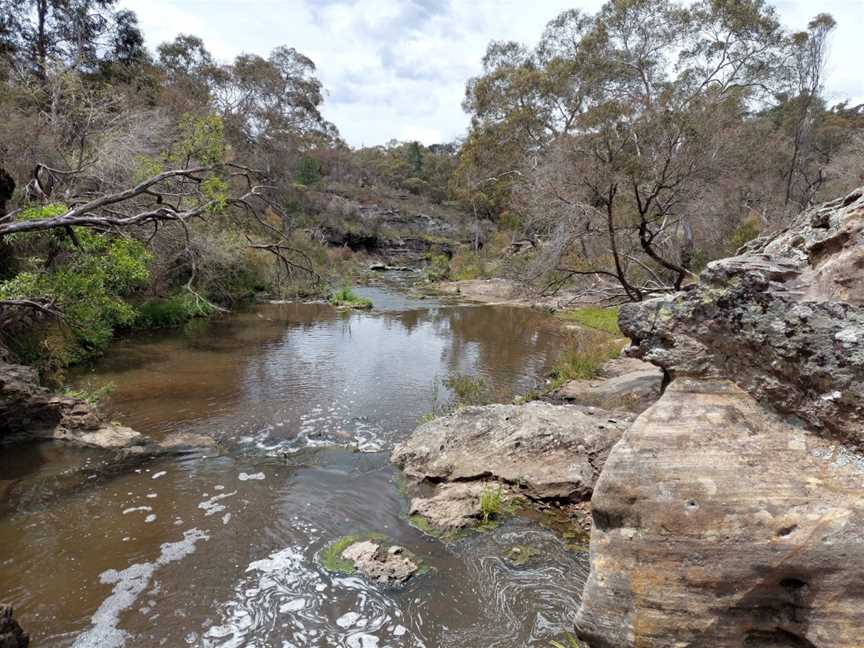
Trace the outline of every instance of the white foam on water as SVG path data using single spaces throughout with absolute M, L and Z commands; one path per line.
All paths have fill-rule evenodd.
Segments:
M 266 477 L 263 472 L 248 474 L 242 471 L 237 478 L 241 481 L 258 480 L 264 480 Z
M 237 490 L 228 493 L 224 493 L 214 496 L 208 500 L 199 503 L 198 508 L 205 511 L 205 516 L 207 517 L 223 511 L 227 508 L 218 501 L 237 495 Z
M 122 513 L 124 515 L 139 511 L 152 511 L 152 507 L 148 506 L 140 506 L 128 508 L 123 510 Z
M 148 585 L 152 577 L 160 567 L 180 560 L 193 553 L 197 542 L 209 539 L 209 535 L 196 528 L 185 531 L 183 539 L 173 543 L 163 543 L 160 548 L 160 555 L 154 562 L 132 564 L 123 571 L 109 570 L 100 574 L 100 583 L 114 585 L 111 595 L 105 599 L 91 618 L 92 627 L 78 636 L 73 644 L 73 648 L 121 648 L 130 636 L 127 632 L 117 627 L 121 612 L 131 607 Z
M 155 480 L 167 474 L 167 470 L 166 472 L 165 470 L 154 473 L 151 478 Z

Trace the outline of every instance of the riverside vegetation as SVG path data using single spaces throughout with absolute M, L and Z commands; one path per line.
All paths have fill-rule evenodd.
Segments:
M 469 306 L 429 323 L 409 308 L 398 325 L 437 344 L 441 327 L 460 344 L 418 411 L 388 413 L 415 421 L 432 405 L 413 434 L 381 439 L 365 392 L 362 412 L 332 429 L 312 429 L 329 415 L 313 409 L 296 426 L 310 447 L 345 444 L 386 455 L 403 475 L 402 514 L 437 548 L 410 551 L 356 522 L 336 540 L 319 538 L 320 520 L 303 532 L 324 570 L 387 587 L 405 587 L 438 547 L 482 542 L 469 529 L 515 528 L 531 516 L 555 510 L 579 548 L 562 559 L 580 579 L 564 604 L 575 627 L 557 626 L 558 638 L 510 629 L 544 645 L 601 648 L 681 646 L 846 648 L 858 645 L 863 514 L 860 491 L 864 323 L 862 309 L 864 105 L 828 101 L 824 85 L 835 18 L 823 12 L 791 32 L 765 0 L 609 0 L 593 15 L 574 8 L 551 18 L 535 44 L 492 41 L 478 75 L 466 81 L 463 107 L 471 121 L 464 139 L 428 145 L 408 140 L 352 149 L 322 113 L 326 94 L 312 59 L 288 45 L 219 62 L 196 35 L 184 34 L 148 50 L 135 13 L 110 0 L 0 2 L 0 442 L 50 440 L 111 451 L 92 484 L 98 488 L 153 461 L 203 448 L 237 459 L 212 438 L 174 423 L 151 438 L 111 420 L 111 385 L 74 383 L 75 374 L 111 352 L 110 343 L 163 335 L 212 335 L 211 325 L 243 320 L 250 328 L 340 321 L 349 346 L 389 318 L 363 290 L 379 290 L 378 273 L 406 275 L 413 294 L 444 308 L 440 295 L 550 309 L 558 343 L 554 357 L 495 348 L 504 365 L 515 356 L 535 374 L 514 401 L 512 382 L 480 373 L 488 331 L 472 328 Z M 550 558 L 529 544 L 512 544 L 494 554 L 515 570 Z M 5 506 L 31 513 L 42 495 L 20 496 L 20 480 L 0 478 Z M 0 639 L 17 648 L 29 641 L 5 605 L 0 608 Z M 293 544 L 249 570 L 285 564 L 311 582 Z M 86 465 L 45 481 L 79 492 Z M 411 635 L 403 619 L 378 628 L 395 645 Z M 255 438 L 256 448 L 282 460 L 298 450 Z M 275 430 L 285 422 L 275 415 L 251 427 Z M 534 350 L 503 318 L 494 325 Z M 354 632 L 350 615 L 325 632 Z M 215 513 L 230 490 L 197 508 Z M 26 478 L 32 457 L 6 471 Z M 339 505 L 347 493 L 323 476 Z M 307 605 L 300 596 L 283 603 L 287 612 Z M 192 548 L 204 531 L 187 529 Z M 391 385 L 375 383 L 383 400 Z M 222 391 L 209 402 L 229 403 Z

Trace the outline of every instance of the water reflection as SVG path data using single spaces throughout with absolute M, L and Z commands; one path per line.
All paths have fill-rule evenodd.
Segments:
M 507 307 L 448 307 L 423 301 L 406 311 L 404 297 L 379 295 L 375 301 L 388 307 L 381 313 L 344 313 L 323 305 L 267 305 L 220 320 L 118 343 L 96 367 L 78 374 L 78 383 L 114 384 L 110 405 L 114 417 L 156 438 L 174 431 L 204 432 L 222 440 L 222 454 L 168 458 L 105 475 L 104 456 L 54 444 L 6 449 L 0 457 L 0 491 L 14 494 L 0 514 L 0 592 L 17 607 L 19 616 L 38 646 L 275 646 L 363 648 L 509 648 L 548 645 L 548 640 L 571 627 L 586 569 L 585 559 L 566 550 L 559 539 L 527 522 L 514 519 L 496 534 L 478 535 L 449 546 L 425 536 L 407 523 L 406 503 L 385 452 L 356 452 L 385 450 L 409 432 L 433 404 L 433 384 L 453 372 L 483 374 L 502 399 L 531 387 L 555 358 L 563 343 L 560 332 L 543 314 Z M 359 579 L 328 574 L 320 565 L 317 552 L 339 535 L 381 531 L 422 558 L 434 571 L 395 591 L 373 586 Z M 509 545 L 531 543 L 543 556 L 534 566 L 515 568 L 500 559 Z

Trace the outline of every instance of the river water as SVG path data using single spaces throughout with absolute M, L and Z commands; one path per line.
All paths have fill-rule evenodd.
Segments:
M 374 312 L 340 312 L 321 304 L 273 304 L 185 328 L 117 342 L 100 362 L 76 378 L 87 386 L 114 385 L 107 406 L 113 418 L 157 439 L 177 431 L 202 433 L 218 438 L 220 449 L 155 460 L 112 471 L 101 452 L 50 444 L 0 448 L 0 600 L 12 602 L 35 647 L 177 646 L 511 648 L 542 646 L 571 628 L 586 572 L 586 556 L 568 550 L 560 537 L 525 518 L 510 519 L 498 529 L 446 544 L 426 536 L 409 524 L 398 475 L 388 462 L 390 448 L 414 429 L 420 417 L 451 398 L 441 380 L 452 373 L 483 375 L 501 401 L 535 386 L 563 346 L 562 334 L 550 318 L 527 309 L 491 306 L 457 306 L 411 298 L 385 287 L 359 289 L 377 304 Z M 397 589 L 371 585 L 358 577 L 331 574 L 321 567 L 317 554 L 331 541 L 348 533 L 380 532 L 416 553 L 432 570 Z M 515 544 L 529 544 L 542 551 L 537 561 L 521 568 L 508 564 L 501 556 Z

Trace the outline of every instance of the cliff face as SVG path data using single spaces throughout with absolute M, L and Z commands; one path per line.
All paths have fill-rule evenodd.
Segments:
M 861 452 L 864 441 L 864 192 L 860 191 L 804 213 L 784 233 L 751 243 L 739 256 L 711 263 L 699 284 L 675 295 L 622 308 L 620 327 L 634 341 L 629 353 L 663 367 L 672 381 L 661 399 L 638 419 L 612 451 L 592 497 L 591 575 L 585 589 L 577 626 L 593 647 L 832 647 L 860 645 L 864 616 L 864 463 Z

